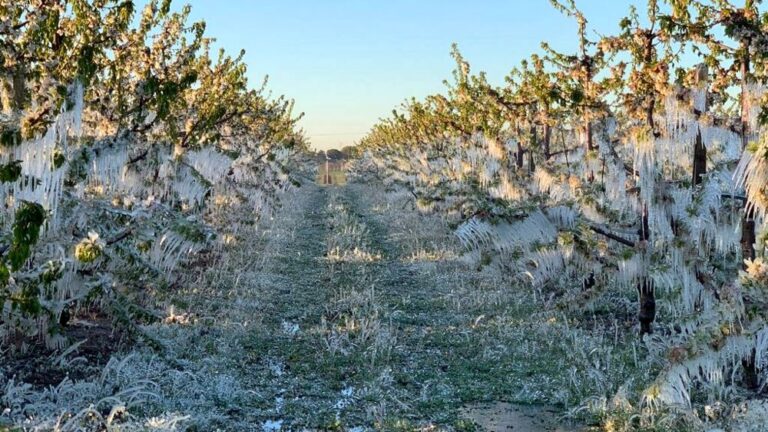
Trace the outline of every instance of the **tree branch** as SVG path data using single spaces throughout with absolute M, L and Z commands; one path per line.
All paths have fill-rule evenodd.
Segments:
M 600 234 L 608 238 L 630 247 L 636 247 L 635 243 L 622 237 L 618 236 L 603 229 L 597 226 L 593 225 L 589 225 L 589 228 L 596 233 Z
M 111 246 L 123 240 L 128 237 L 133 233 L 133 229 L 132 228 L 128 228 L 114 237 L 108 240 L 107 240 L 106 244 Z

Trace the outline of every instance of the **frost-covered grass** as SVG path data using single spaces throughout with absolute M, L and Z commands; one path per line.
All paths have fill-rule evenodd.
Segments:
M 569 308 L 558 299 L 534 291 L 502 276 L 498 266 L 476 267 L 471 260 L 463 259 L 461 249 L 447 226 L 436 218 L 398 210 L 404 206 L 402 200 L 397 199 L 388 206 L 379 208 L 375 219 L 387 227 L 393 240 L 390 244 L 401 256 L 408 257 L 407 270 L 414 275 L 413 282 L 419 289 L 405 287 L 390 293 L 400 312 L 400 320 L 411 328 L 409 343 L 425 345 L 429 349 L 415 350 L 409 360 L 416 375 L 451 391 L 442 400 L 448 404 L 481 400 L 497 400 L 533 404 L 558 404 L 564 409 L 576 407 L 586 396 L 614 390 L 628 377 L 636 373 L 643 357 L 623 321 L 605 323 L 578 307 Z M 355 194 L 371 198 L 371 192 Z M 390 199 L 378 195 L 373 201 Z M 414 259 L 425 255 L 432 259 Z
M 400 429 L 434 427 L 449 429 L 470 427 L 461 418 L 462 407 L 483 401 L 554 405 L 559 412 L 587 418 L 588 410 L 621 403 L 614 394 L 637 391 L 657 375 L 663 364 L 649 361 L 646 348 L 636 339 L 626 305 L 631 301 L 631 291 L 594 294 L 587 302 L 579 296 L 520 286 L 518 281 L 506 279 L 498 265 L 480 265 L 468 258 L 448 227 L 436 216 L 426 216 L 409 207 L 405 197 L 380 192 L 376 185 L 349 184 L 342 188 L 304 188 L 289 197 L 271 223 L 239 230 L 237 241 L 222 245 L 216 263 L 196 276 L 194 283 L 157 293 L 166 318 L 143 329 L 165 347 L 161 354 L 137 345 L 131 352 L 118 353 L 101 373 L 51 389 L 35 388 L 11 379 L 13 371 L 3 370 L 0 423 L 29 429 L 212 430 L 290 430 L 327 428 Z M 333 260 L 332 255 L 355 254 L 356 249 L 378 257 L 374 260 Z M 548 415 L 551 425 L 561 421 Z M 76 350 L 66 358 L 77 358 Z
M 294 204 L 286 203 L 285 216 L 271 225 L 240 231 L 237 246 L 225 246 L 214 264 L 201 272 L 191 284 L 158 293 L 158 300 L 167 311 L 167 317 L 156 324 L 146 326 L 142 329 L 164 347 L 160 352 L 139 346 L 129 353 L 118 353 L 100 373 L 92 373 L 91 377 L 73 382 L 69 379 L 52 388 L 36 388 L 12 379 L 13 370 L 0 373 L 0 423 L 36 430 L 100 430 L 118 427 L 122 430 L 183 430 L 194 426 L 197 430 L 234 429 L 247 430 L 256 422 L 277 415 L 271 392 L 264 394 L 264 388 L 277 375 L 268 358 L 254 361 L 254 355 L 244 343 L 256 331 L 265 333 L 272 307 L 265 292 L 278 291 L 291 284 L 283 274 L 281 259 L 287 254 L 286 248 L 295 237 L 295 230 L 308 196 L 299 194 Z M 97 365 L 79 365 L 91 372 Z M 77 357 L 76 349 L 70 356 Z

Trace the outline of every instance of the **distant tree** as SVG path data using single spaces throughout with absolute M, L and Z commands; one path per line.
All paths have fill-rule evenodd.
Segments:
M 335 161 L 342 160 L 346 159 L 346 155 L 342 152 L 336 149 L 331 149 L 326 151 L 326 154 L 328 158 Z
M 347 158 L 352 158 L 357 156 L 359 148 L 357 146 L 351 145 L 353 146 L 345 146 L 340 150 L 346 157 Z

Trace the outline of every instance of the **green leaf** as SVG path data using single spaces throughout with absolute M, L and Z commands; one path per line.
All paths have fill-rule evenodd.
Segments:
M 7 266 L 3 263 L 0 262 L 0 287 L 6 287 L 10 279 L 10 271 Z
M 5 183 L 14 182 L 20 178 L 22 170 L 21 167 L 21 160 L 16 160 L 5 164 L 0 165 L 0 183 Z
M 8 253 L 8 261 L 13 271 L 19 270 L 30 256 L 31 252 L 31 248 L 37 241 L 39 237 L 39 231 L 46 217 L 45 209 L 40 204 L 24 201 L 16 212 L 12 231 L 13 233 L 13 241 L 10 249 Z
M 11 129 L 7 130 L 3 130 L 0 134 L 0 145 L 7 147 L 15 146 L 21 143 L 22 139 L 21 130 L 19 129 Z

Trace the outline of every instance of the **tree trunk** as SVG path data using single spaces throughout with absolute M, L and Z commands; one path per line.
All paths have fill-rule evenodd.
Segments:
M 535 170 L 535 161 L 534 152 L 530 151 L 528 153 L 528 168 L 530 173 L 533 173 Z
M 648 126 L 649 126 L 652 137 L 657 137 L 654 117 L 656 101 L 656 93 L 652 89 L 649 95 L 650 99 L 646 108 L 646 121 Z M 650 35 L 645 39 L 644 54 L 644 64 L 649 67 L 654 63 L 654 35 Z
M 584 132 L 586 136 L 586 151 L 588 152 L 594 149 L 593 139 L 592 132 L 592 126 L 591 121 L 587 120 L 586 119 L 584 128 Z
M 650 237 L 649 229 L 649 225 L 647 205 L 644 205 L 641 215 L 640 226 L 638 229 L 639 242 L 643 242 L 648 241 Z
M 741 126 L 742 150 L 744 151 L 748 145 L 751 131 L 749 129 L 750 103 L 749 98 L 749 90 L 751 63 L 751 56 L 749 48 L 752 42 L 748 39 L 741 43 L 741 49 L 744 56 L 741 60 Z M 754 245 L 756 240 L 754 215 L 749 206 L 745 206 L 745 210 L 742 220 L 742 233 L 740 243 L 743 260 L 749 259 L 754 261 L 755 257 Z M 756 353 L 753 348 L 750 358 L 742 361 L 742 365 L 744 368 L 744 383 L 747 388 L 754 390 L 758 388 L 759 382 L 755 361 Z M 745 16 L 752 5 L 752 0 L 746 0 L 744 10 Z M 742 261 L 742 268 L 746 269 L 746 264 Z
M 655 96 L 650 99 L 648 106 L 646 108 L 646 121 L 650 129 L 651 137 L 657 137 L 655 127 L 655 122 L 654 118 L 655 106 L 656 101 Z
M 755 225 L 755 220 L 754 222 L 752 211 L 746 209 L 742 219 L 742 233 L 740 242 L 742 255 L 742 259 L 746 260 L 747 259 L 754 260 L 755 256 L 754 243 L 756 242 Z M 742 268 L 746 268 L 746 264 L 742 264 Z
M 26 98 L 26 77 L 25 72 L 22 66 L 17 66 L 17 67 L 13 74 L 12 81 L 12 109 L 20 111 L 24 109 Z
M 551 156 L 551 151 L 550 147 L 551 141 L 551 127 L 545 123 L 544 128 L 543 147 L 543 151 L 545 160 L 549 160 Z
M 537 148 L 538 140 L 537 129 L 535 124 L 532 124 L 530 128 L 530 134 L 529 157 L 529 161 L 528 168 L 530 173 L 534 173 L 535 167 L 533 149 Z
M 584 45 L 582 47 L 582 63 L 585 68 L 585 76 L 582 85 L 584 93 L 588 102 L 591 94 L 590 91 L 593 77 L 593 73 L 590 62 L 587 56 Z M 594 149 L 592 133 L 591 114 L 589 106 L 585 106 L 583 112 L 584 129 L 586 145 L 586 151 L 588 152 Z
M 654 282 L 649 277 L 643 277 L 637 286 L 639 297 L 639 310 L 638 317 L 640 324 L 640 335 L 651 334 L 653 333 L 652 324 L 656 315 L 655 292 Z
M 744 41 L 741 46 L 744 56 L 741 60 L 741 119 L 742 151 L 747 147 L 749 140 L 749 108 L 748 91 L 750 68 L 751 59 L 750 56 L 748 41 Z M 743 259 L 755 259 L 754 243 L 756 239 L 755 228 L 755 224 L 751 212 L 745 211 L 742 221 L 742 234 L 740 243 Z M 745 264 L 741 264 L 745 268 Z
M 644 275 L 637 286 L 639 303 L 638 308 L 638 318 L 641 326 L 640 335 L 648 334 L 652 333 L 652 322 L 654 321 L 656 312 L 655 305 L 655 291 L 653 281 Z M 638 230 L 639 242 L 642 246 L 642 244 L 649 241 L 650 235 L 647 205 L 644 205 L 641 216 L 640 225 Z
M 703 180 L 702 176 L 707 173 L 707 152 L 706 148 L 703 144 L 703 142 L 700 129 L 699 129 L 696 136 L 694 145 L 693 166 L 693 174 L 692 183 L 694 186 L 700 184 Z
M 760 383 L 759 374 L 755 364 L 756 350 L 753 348 L 749 357 L 749 358 L 741 360 L 742 366 L 744 369 L 743 381 L 743 385 L 748 389 L 753 390 L 753 391 L 759 389 Z
M 746 148 L 749 142 L 749 107 L 750 103 L 748 98 L 749 94 L 749 81 L 750 67 L 751 60 L 749 51 L 748 40 L 742 43 L 741 49 L 744 54 L 741 63 L 741 68 L 740 72 L 741 78 L 741 96 L 740 100 L 741 104 L 741 123 L 742 149 Z

